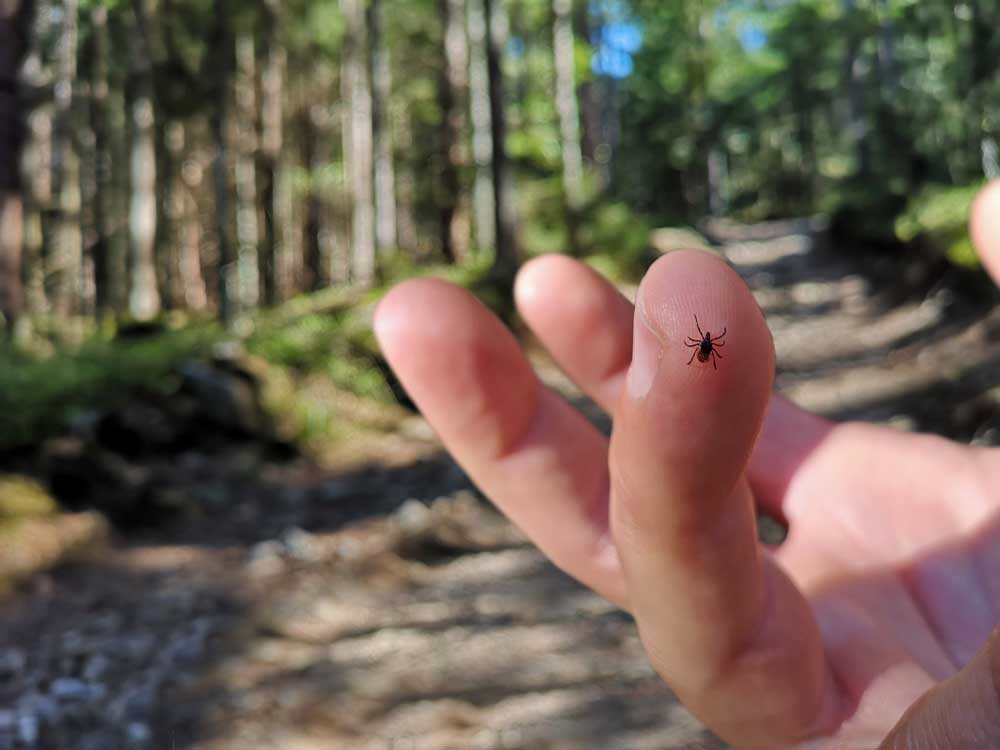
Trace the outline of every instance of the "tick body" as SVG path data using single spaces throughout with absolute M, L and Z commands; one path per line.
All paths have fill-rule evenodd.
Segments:
M 713 369 L 717 369 L 716 359 L 722 359 L 722 354 L 717 350 L 724 347 L 724 338 L 727 332 L 727 327 L 720 336 L 713 337 L 709 331 L 703 333 L 696 316 L 694 317 L 700 338 L 688 337 L 685 346 L 694 350 L 687 364 L 690 365 L 697 356 L 698 361 L 703 363 L 712 360 Z

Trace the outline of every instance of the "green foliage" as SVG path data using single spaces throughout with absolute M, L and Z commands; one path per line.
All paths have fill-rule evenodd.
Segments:
M 73 418 L 81 413 L 114 405 L 137 389 L 166 392 L 176 387 L 175 368 L 178 362 L 207 354 L 222 333 L 215 326 L 195 325 L 186 328 L 132 341 L 93 338 L 75 351 L 61 352 L 49 357 L 37 358 L 7 349 L 0 352 L 0 413 L 4 414 L 4 424 L 0 434 L 0 449 L 29 444 L 65 430 Z
M 820 204 L 823 210 L 831 216 L 831 232 L 837 240 L 843 243 L 845 248 L 867 249 L 874 245 L 894 246 L 899 244 L 894 228 L 896 219 L 905 208 L 907 199 L 905 195 L 892 193 L 886 190 L 884 185 L 873 183 L 860 179 L 853 179 L 842 182 L 829 191 Z
M 581 241 L 589 257 L 606 257 L 608 266 L 613 270 L 609 275 L 617 279 L 637 281 L 648 267 L 653 257 L 649 242 L 651 227 L 647 220 L 638 215 L 625 204 L 620 202 L 599 204 L 586 214 L 581 230 Z
M 545 179 L 536 179 L 525 183 L 519 191 L 519 207 L 523 222 L 523 240 L 527 253 L 533 256 L 542 254 L 567 252 L 569 240 L 561 181 L 561 177 L 557 174 Z
M 905 210 L 895 223 L 895 234 L 904 242 L 920 241 L 934 252 L 944 255 L 951 262 L 962 267 L 975 268 L 980 266 L 980 261 L 972 245 L 968 230 L 969 211 L 976 195 L 983 185 L 976 185 L 962 187 L 929 186 L 911 199 Z
M 247 350 L 274 365 L 292 370 L 297 375 L 321 374 L 327 376 L 338 386 L 364 396 L 388 400 L 391 396 L 384 379 L 376 365 L 374 343 L 367 326 L 356 308 L 349 308 L 341 312 L 309 314 L 275 329 L 252 335 L 246 342 Z

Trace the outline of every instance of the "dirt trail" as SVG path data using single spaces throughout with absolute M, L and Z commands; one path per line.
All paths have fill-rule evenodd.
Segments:
M 214 486 L 226 509 L 122 542 L 97 559 L 41 577 L 0 607 L 0 750 L 297 750 L 391 748 L 669 749 L 714 747 L 713 740 L 676 701 L 648 667 L 630 619 L 555 569 L 479 497 L 418 417 L 392 418 L 395 430 L 365 429 L 320 468 L 305 461 L 280 462 L 253 454 L 223 454 L 199 463 L 198 492 Z M 751 285 L 773 329 L 779 360 L 778 387 L 797 402 L 834 416 L 869 419 L 986 442 L 996 442 L 1000 317 L 963 306 L 946 284 L 916 299 L 892 301 L 890 273 L 872 274 L 852 259 L 823 250 L 805 222 L 768 228 L 728 229 L 721 251 Z M 577 402 L 605 429 L 608 421 L 542 355 L 534 355 L 542 378 Z

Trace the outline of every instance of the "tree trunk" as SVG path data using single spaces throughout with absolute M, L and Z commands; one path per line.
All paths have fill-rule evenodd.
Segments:
M 351 279 L 363 285 L 371 285 L 375 276 L 375 254 L 374 215 L 372 173 L 373 168 L 372 94 L 368 69 L 367 25 L 364 0 L 340 0 L 347 27 L 343 62 L 342 83 L 345 103 L 344 158 L 352 199 L 352 230 Z
M 581 110 L 581 149 L 584 159 L 592 165 L 596 162 L 597 149 L 602 140 L 600 102 L 598 97 L 599 91 L 592 80 L 587 80 L 578 85 L 578 99 Z M 573 28 L 575 37 L 586 41 L 589 46 L 591 39 L 590 2 L 576 2 L 573 17 Z
M 131 133 L 128 97 L 130 71 L 120 65 L 112 64 L 116 50 L 128 50 L 134 33 L 134 26 L 127 12 L 108 12 L 108 47 L 105 51 L 107 62 L 107 105 L 104 111 L 107 141 L 105 145 L 106 159 L 104 178 L 108 187 L 104 200 L 107 210 L 106 266 L 103 295 L 109 311 L 123 315 L 127 314 L 129 298 L 130 237 L 126 218 L 129 212 L 130 190 L 130 159 Z
M 390 107 L 392 99 L 392 82 L 390 60 L 390 49 L 384 37 L 383 26 L 383 0 L 370 0 L 368 12 L 371 54 L 371 73 L 374 93 L 373 102 L 374 173 L 375 185 L 375 230 L 376 244 L 379 254 L 384 256 L 395 251 L 398 245 L 396 187 Z
M 899 88 L 898 68 L 896 56 L 896 30 L 888 0 L 878 0 L 878 10 L 880 15 L 879 30 L 878 58 L 880 74 L 886 101 L 895 102 L 898 96 Z
M 326 275 L 322 255 L 320 235 L 321 212 L 322 208 L 318 191 L 315 182 L 315 173 L 317 145 L 317 135 L 308 110 L 303 116 L 305 133 L 302 139 L 303 162 L 310 174 L 310 186 L 305 201 L 305 213 L 302 242 L 304 250 L 303 288 L 308 291 L 314 291 L 322 288 Z
M 973 131 L 979 153 L 982 172 L 987 179 L 994 179 L 1000 171 L 997 140 L 1000 130 L 990 112 L 991 105 L 995 106 L 995 97 L 990 97 L 987 93 L 987 83 L 996 77 L 996 53 L 990 51 L 997 33 L 997 26 L 995 20 L 989 17 L 981 0 L 971 0 L 970 88 L 973 93 L 969 104 L 974 114 L 971 120 L 978 124 Z M 987 7 L 996 8 L 995 4 L 987 3 Z
M 256 166 L 256 157 L 258 146 L 257 130 L 256 59 L 255 41 L 253 35 L 243 33 L 237 38 L 235 45 L 236 60 L 235 97 L 237 116 L 235 121 L 237 146 L 235 150 L 237 266 L 239 304 L 240 311 L 252 309 L 259 303 L 260 283 L 258 249 L 259 237 Z
M 208 288 L 203 274 L 201 253 L 202 233 L 201 217 L 196 194 L 201 189 L 203 170 L 187 149 L 187 128 L 177 122 L 169 140 L 171 157 L 180 164 L 186 152 L 191 160 L 186 168 L 178 171 L 175 187 L 172 192 L 174 199 L 174 215 L 177 267 L 176 272 L 180 284 L 178 301 L 188 310 L 203 311 L 208 307 Z
M 804 72 L 799 70 L 797 65 L 790 73 L 791 104 L 794 110 L 796 126 L 796 135 L 802 158 L 801 168 L 803 183 L 805 190 L 804 200 L 811 201 L 814 194 L 817 169 L 816 149 L 813 125 L 813 115 L 807 82 Z
M 492 278 L 502 285 L 511 287 L 519 265 L 520 254 L 517 246 L 515 208 L 513 202 L 512 180 L 506 153 L 506 130 L 504 88 L 502 72 L 502 51 L 506 46 L 508 38 L 508 26 L 502 0 L 483 0 L 486 28 L 487 67 L 488 72 L 492 147 L 492 168 L 494 203 L 494 218 L 496 229 L 496 255 L 490 274 Z
M 137 31 L 133 33 L 129 53 L 129 81 L 127 87 L 127 108 L 130 114 L 130 164 L 131 172 L 129 218 L 130 254 L 129 314 L 139 320 L 147 320 L 160 313 L 161 301 L 157 281 L 155 248 L 158 213 L 157 208 L 157 170 L 155 140 L 155 119 L 150 51 L 148 41 L 142 30 L 149 27 L 144 20 L 142 0 L 134 1 Z
M 468 34 L 470 50 L 470 105 L 473 139 L 473 155 L 475 166 L 473 197 L 476 245 L 480 250 L 493 251 L 496 246 L 496 233 L 492 176 L 492 134 L 490 110 L 489 74 L 487 61 L 486 26 L 483 0 L 468 0 Z
M 258 170 L 263 233 L 260 244 L 260 270 L 262 299 L 266 305 L 274 305 L 280 300 L 286 285 L 282 280 L 286 271 L 284 256 L 286 249 L 284 239 L 288 224 L 288 219 L 280 190 L 281 182 L 280 166 L 283 143 L 283 99 L 286 58 L 285 49 L 277 42 L 277 26 L 280 21 L 281 5 L 274 0 L 264 3 L 263 45 L 261 53 L 262 63 L 260 78 L 260 106 L 261 138 L 258 159 Z
M 55 114 L 52 137 L 53 173 L 53 187 L 57 200 L 53 239 L 47 274 L 52 279 L 51 290 L 52 311 L 59 317 L 64 318 L 75 315 L 79 311 L 80 287 L 82 275 L 82 241 L 80 229 L 81 196 L 80 191 L 80 164 L 74 136 L 74 97 L 77 68 L 78 24 L 78 0 L 65 0 L 63 8 L 64 14 L 58 53 L 58 70 L 55 86 Z
M 212 108 L 210 124 L 214 149 L 213 168 L 213 179 L 215 224 L 218 264 L 218 293 L 220 318 L 228 325 L 233 321 L 238 310 L 238 294 L 237 271 L 233 248 L 230 215 L 230 202 L 229 155 L 227 139 L 229 85 L 234 64 L 233 40 L 228 25 L 230 9 L 226 0 L 214 0 L 215 21 L 210 46 L 214 65 L 209 69 L 211 76 Z
M 869 174 L 871 166 L 870 152 L 868 142 L 868 128 L 865 112 L 864 84 L 860 56 L 863 39 L 855 29 L 856 0 L 842 0 L 842 10 L 848 29 L 844 64 L 846 83 L 848 94 L 848 132 L 858 165 L 858 174 L 863 175 Z
M 21 153 L 25 136 L 24 120 L 25 115 L 18 75 L 27 47 L 29 22 L 33 7 L 31 0 L 0 0 L 0 311 L 6 324 L 6 331 L 12 334 L 23 309 L 22 267 L 24 238 L 24 224 L 21 175 Z
M 49 227 L 43 219 L 43 213 L 53 213 L 53 179 L 54 115 L 53 108 L 39 97 L 34 99 L 27 113 L 27 141 L 23 144 L 22 195 L 23 204 L 23 242 L 22 271 L 24 312 L 33 317 L 41 317 L 49 313 L 50 308 L 46 286 L 46 267 L 49 261 L 49 250 L 47 246 Z M 37 87 L 46 83 L 42 61 L 44 52 L 41 34 L 35 32 L 48 8 L 40 1 L 35 9 L 39 17 L 37 23 L 26 22 L 24 30 L 27 47 L 26 55 L 34 74 L 27 83 L 27 87 Z
M 463 139 L 465 128 L 465 108 L 468 86 L 468 46 L 465 25 L 465 0 L 438 0 L 439 15 L 445 22 L 444 49 L 446 64 L 438 83 L 438 100 L 442 115 L 440 134 L 440 172 L 438 176 L 437 203 L 440 242 L 444 256 L 450 262 L 461 262 L 467 257 L 469 228 L 468 211 L 461 185 L 461 178 L 466 162 L 466 151 Z
M 579 252 L 579 239 L 578 234 L 579 214 L 584 202 L 583 161 L 580 136 L 579 111 L 575 80 L 575 42 L 572 22 L 573 0 L 553 0 L 553 12 L 554 16 L 553 37 L 554 67 L 556 75 L 555 100 L 559 118 L 562 153 L 562 172 L 566 219 L 569 232 L 569 242 L 570 252 L 575 255 Z
M 402 160 L 397 178 L 398 201 L 397 206 L 397 230 L 400 249 L 412 256 L 417 254 L 419 242 L 419 235 L 416 219 L 416 178 L 412 160 Z M 412 112 L 404 111 L 400 119 L 398 136 L 400 152 L 408 153 L 413 146 L 413 137 Z
M 90 168 L 92 192 L 87 201 L 90 206 L 93 234 L 93 239 L 89 247 L 89 253 L 93 263 L 95 294 L 95 314 L 98 319 L 112 316 L 114 309 L 110 274 L 111 266 L 109 262 L 111 232 L 108 207 L 108 199 L 112 189 L 110 177 L 112 162 L 109 133 L 108 112 L 109 81 L 108 50 L 108 14 L 105 6 L 94 6 L 90 16 L 91 34 L 88 52 L 90 76 L 89 124 L 93 137 Z

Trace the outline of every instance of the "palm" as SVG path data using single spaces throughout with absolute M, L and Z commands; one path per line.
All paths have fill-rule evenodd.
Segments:
M 836 739 L 877 742 L 886 732 L 886 717 L 896 717 L 930 687 L 958 671 L 978 650 L 995 625 L 1000 607 L 1000 586 L 994 583 L 1000 573 L 1000 555 L 996 551 L 1000 533 L 1000 499 L 987 493 L 992 461 L 985 451 L 964 448 L 933 437 L 907 435 L 872 426 L 846 425 L 836 428 L 819 452 L 801 469 L 787 491 L 782 504 L 790 525 L 789 538 L 775 555 L 812 603 L 832 668 L 855 707 L 851 718 L 841 727 Z

